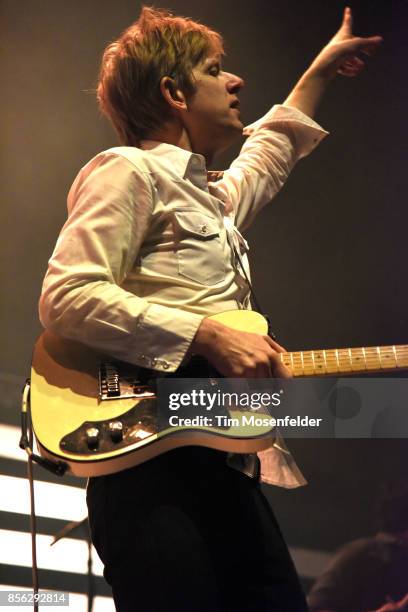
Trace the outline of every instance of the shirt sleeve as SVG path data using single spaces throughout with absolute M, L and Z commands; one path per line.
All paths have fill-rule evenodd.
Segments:
M 45 277 L 39 306 L 42 325 L 61 336 L 78 341 L 96 350 L 133 364 L 170 372 L 177 369 L 191 343 L 203 317 L 192 313 L 151 303 L 121 288 L 122 283 L 134 265 L 138 252 L 150 225 L 153 207 L 152 189 L 147 176 L 123 156 L 106 151 L 95 158 L 79 174 L 70 191 L 68 198 L 69 215 L 59 237 Z
M 281 105 L 275 105 L 266 115 L 244 129 L 244 135 L 248 137 L 239 155 L 224 173 L 222 179 L 216 183 L 216 187 L 221 190 L 235 214 L 235 225 L 243 231 L 249 226 L 260 209 L 273 198 L 284 184 L 297 160 L 309 154 L 328 133 L 309 117 L 297 109 Z

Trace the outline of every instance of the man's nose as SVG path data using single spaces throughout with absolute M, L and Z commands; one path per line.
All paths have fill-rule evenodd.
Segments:
M 226 82 L 226 86 L 229 93 L 236 93 L 240 90 L 245 86 L 245 84 L 244 80 L 240 77 L 234 74 L 226 72 L 222 72 L 225 76 Z

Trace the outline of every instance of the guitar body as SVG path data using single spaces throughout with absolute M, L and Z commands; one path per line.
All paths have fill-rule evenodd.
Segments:
M 253 426 L 208 427 L 202 426 L 164 428 L 157 414 L 157 399 L 154 386 L 138 382 L 138 367 L 123 363 L 124 392 L 118 395 L 101 394 L 101 364 L 113 361 L 78 343 L 61 338 L 46 330 L 37 341 L 34 351 L 31 375 L 30 405 L 32 423 L 40 454 L 45 458 L 66 463 L 69 472 L 80 477 L 97 476 L 116 472 L 136 465 L 173 448 L 189 445 L 200 445 L 230 452 L 250 453 L 265 449 L 273 443 L 273 428 L 257 426 L 255 434 Z M 215 315 L 211 317 L 237 330 L 267 334 L 267 323 L 260 314 L 252 311 L 234 311 Z M 229 410 L 230 418 L 240 417 L 242 411 Z M 102 390 L 106 390 L 106 379 L 102 384 Z

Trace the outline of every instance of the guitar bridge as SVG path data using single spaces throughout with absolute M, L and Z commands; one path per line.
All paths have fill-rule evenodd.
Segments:
M 145 382 L 140 380 L 137 375 L 137 369 L 128 364 L 111 361 L 102 361 L 99 367 L 99 397 L 101 401 L 109 400 L 134 398 L 139 399 L 145 399 L 155 397 L 155 393 L 151 389 Z

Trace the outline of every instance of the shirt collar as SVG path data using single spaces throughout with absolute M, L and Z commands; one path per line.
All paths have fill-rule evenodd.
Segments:
M 173 171 L 181 178 L 189 180 L 201 189 L 208 190 L 207 185 L 207 173 L 205 159 L 201 154 L 194 153 L 173 145 L 162 142 L 150 140 L 143 140 L 140 144 L 142 149 L 150 152 L 156 156 L 165 158 L 170 164 Z

